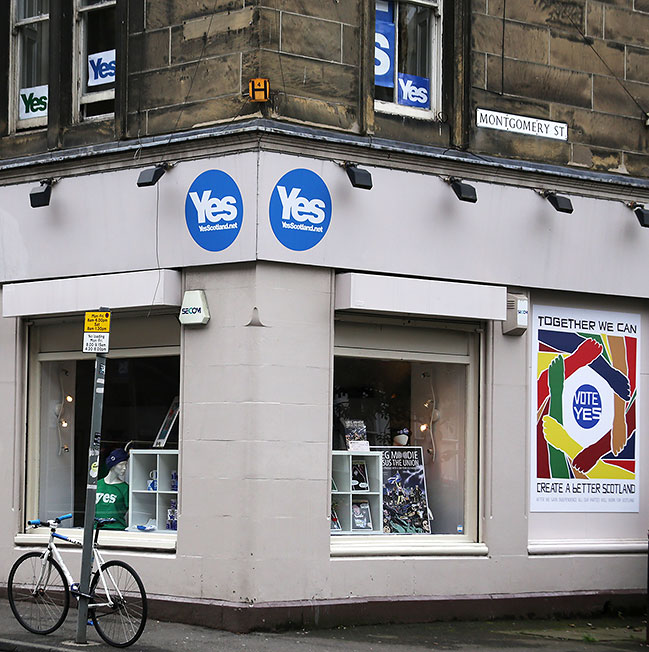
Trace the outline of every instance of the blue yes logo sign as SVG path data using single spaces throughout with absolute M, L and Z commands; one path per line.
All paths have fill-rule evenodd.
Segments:
M 243 203 L 240 191 L 235 181 L 225 172 L 218 170 L 208 170 L 197 177 L 189 188 L 185 204 L 185 214 L 187 227 L 191 236 L 198 245 L 209 251 L 222 251 L 233 243 L 240 231 L 243 217 Z
M 421 77 L 399 73 L 398 78 L 398 104 L 422 108 L 430 108 L 429 87 L 429 80 Z
M 303 251 L 311 248 L 320 242 L 329 228 L 332 212 L 332 203 L 329 191 L 323 180 L 315 173 L 306 169 L 295 169 L 285 174 L 277 183 L 271 195 L 269 210 L 271 228 L 279 242 L 289 249 L 296 251 Z

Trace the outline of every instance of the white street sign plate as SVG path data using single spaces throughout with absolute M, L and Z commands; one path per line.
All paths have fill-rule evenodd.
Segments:
M 84 333 L 83 346 L 83 353 L 108 353 L 109 349 L 109 333 L 86 332 Z

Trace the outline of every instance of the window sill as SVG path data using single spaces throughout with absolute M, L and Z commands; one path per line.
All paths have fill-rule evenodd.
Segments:
M 437 112 L 431 109 L 421 109 L 413 107 L 404 106 L 391 102 L 387 102 L 379 100 L 374 100 L 374 108 L 375 112 L 405 117 L 409 117 L 421 120 L 431 121 L 435 121 L 438 114 Z
M 77 125 L 95 122 L 109 122 L 115 120 L 115 113 L 105 113 L 103 114 L 99 114 L 95 116 L 85 116 L 81 117 L 77 123 Z
M 113 100 L 115 96 L 114 88 L 109 89 L 92 91 L 83 94 L 80 99 L 80 104 L 91 104 L 97 102 L 109 100 Z
M 16 131 L 24 131 L 32 129 L 43 129 L 47 128 L 47 116 L 43 117 L 34 118 L 26 119 L 21 119 L 17 121 L 16 126 Z
M 175 552 L 176 548 L 177 534 L 169 532 L 141 532 L 136 533 L 104 530 L 100 534 L 99 539 L 100 549 L 112 548 L 146 550 L 159 550 L 171 552 Z M 19 546 L 28 545 L 46 545 L 49 540 L 49 528 L 38 528 L 32 532 L 16 534 L 14 538 L 14 543 Z M 58 533 L 83 543 L 83 531 L 78 529 L 65 528 L 58 528 Z M 56 546 L 62 548 L 69 548 L 73 545 L 57 539 Z
M 617 540 L 593 540 L 589 541 L 579 540 L 545 540 L 529 541 L 528 546 L 528 554 L 532 556 L 541 555 L 599 554 L 635 554 L 640 553 L 647 554 L 647 540 Z
M 488 547 L 483 543 L 477 543 L 469 541 L 465 538 L 452 535 L 445 536 L 425 535 L 385 535 L 371 536 L 363 535 L 341 536 L 331 536 L 330 552 L 332 557 L 385 556 L 488 556 Z

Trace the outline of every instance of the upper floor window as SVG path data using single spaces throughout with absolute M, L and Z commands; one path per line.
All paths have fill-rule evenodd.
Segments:
M 377 111 L 403 114 L 423 118 L 433 118 L 441 109 L 442 17 L 442 0 L 376 0 L 375 45 L 375 107 Z
M 116 62 L 116 21 L 115 12 L 116 0 L 75 0 L 76 16 L 77 69 L 75 77 L 78 81 L 78 100 L 75 104 L 77 113 L 74 117 L 76 122 L 91 117 L 103 116 L 114 113 Z
M 49 25 L 49 0 L 17 0 L 12 4 L 13 46 L 13 57 L 15 73 L 12 77 L 14 81 L 12 93 L 13 98 L 14 124 L 19 128 L 45 125 L 47 120 L 48 100 Z

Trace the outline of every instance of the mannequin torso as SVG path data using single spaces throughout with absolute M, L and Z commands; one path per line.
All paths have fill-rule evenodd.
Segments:
M 127 465 L 127 461 L 123 461 L 110 468 L 106 477 L 99 480 L 97 484 L 96 505 L 96 518 L 115 518 L 116 522 L 105 526 L 106 529 L 111 529 L 124 530 L 127 525 L 126 517 L 128 510 L 128 485 L 125 481 Z

